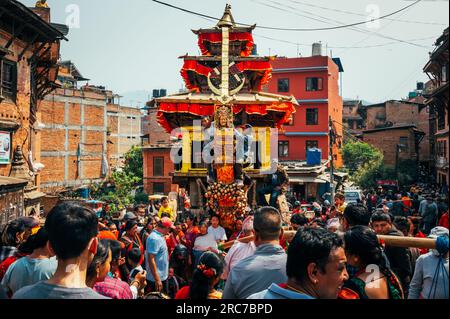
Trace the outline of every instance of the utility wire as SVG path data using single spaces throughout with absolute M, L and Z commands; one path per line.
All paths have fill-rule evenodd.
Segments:
M 370 48 L 383 47 L 398 44 L 402 42 L 397 41 L 389 42 L 371 45 L 361 46 L 327 46 L 328 48 L 333 49 L 365 49 Z M 253 32 L 253 35 L 257 37 L 266 39 L 282 43 L 291 44 L 297 46 L 311 47 L 311 44 L 307 44 L 303 43 L 280 39 L 281 38 L 275 38 L 267 36 Z M 435 35 L 427 37 L 410 39 L 405 40 L 403 41 L 411 42 L 427 40 L 436 39 Z M 213 22 L 216 20 L 209 18 L 199 17 L 204 20 L 209 22 Z M 363 41 L 357 42 L 359 43 Z
M 366 17 L 367 16 L 366 14 L 343 10 L 332 8 L 325 7 L 304 2 L 296 0 L 287 0 L 291 2 L 302 5 L 329 11 L 347 14 L 350 15 Z M 394 19 L 386 18 L 386 20 L 390 20 L 391 21 L 405 23 L 418 24 L 433 25 L 442 26 L 446 26 L 447 24 L 440 23 L 434 22 L 416 21 L 410 20 Z
M 398 41 L 393 42 L 389 42 L 371 45 L 361 46 L 327 46 L 328 48 L 333 49 L 364 49 L 382 47 L 393 45 L 402 43 Z M 291 44 L 297 46 L 311 47 L 311 44 L 300 43 L 267 36 L 253 32 L 254 36 L 265 39 L 282 43 Z M 408 39 L 403 41 L 411 42 L 435 39 L 436 37 L 435 35 L 427 37 L 420 38 Z M 199 17 L 206 21 L 212 22 L 216 21 L 210 18 Z
M 417 4 L 424 0 L 417 0 L 411 4 L 393 12 L 382 16 L 365 21 L 358 22 L 344 25 L 328 27 L 324 28 L 288 28 L 267 26 L 257 25 L 256 28 L 263 29 L 281 31 L 323 31 L 341 29 L 347 28 L 372 22 L 384 19 L 394 15 L 407 9 Z M 178 10 L 187 13 L 195 15 L 220 21 L 221 18 L 219 18 L 197 12 L 187 9 L 170 4 L 162 1 L 156 0 L 152 0 L 153 2 Z M 254 25 L 243 23 L 236 23 L 236 24 L 249 27 Z
M 345 25 L 343 22 L 326 17 L 321 16 L 313 13 L 302 10 L 302 12 L 309 14 L 310 16 L 308 16 L 298 13 L 298 8 L 292 7 L 276 1 L 272 0 L 266 0 L 269 2 L 278 6 L 271 5 L 267 3 L 262 2 L 258 0 L 250 0 L 261 5 L 269 7 L 278 10 L 293 14 L 309 19 L 323 23 L 327 24 L 331 24 L 330 21 L 332 21 L 344 26 Z M 350 30 L 361 33 L 373 35 L 387 39 L 409 44 L 413 46 L 424 48 L 428 49 L 429 47 L 413 43 L 403 40 L 392 37 L 379 33 L 365 30 L 355 27 L 349 27 Z M 402 11 L 409 9 L 412 6 L 409 6 Z M 311 16 L 315 16 L 321 19 L 313 18 Z M 286 7 L 292 9 L 290 10 L 286 9 Z M 366 21 L 369 22 L 376 20 Z
M 343 128 L 343 132 L 353 139 L 353 140 L 357 142 L 361 142 L 362 140 L 356 137 L 352 134 L 350 132 L 347 127 L 343 124 L 335 120 L 332 120 L 332 122 L 338 124 Z
M 328 48 L 333 49 L 365 49 L 370 48 L 383 47 L 393 45 L 401 43 L 397 41 L 393 42 L 389 42 L 371 45 L 361 46 L 328 46 Z M 304 46 L 305 47 L 309 47 L 312 45 L 308 44 L 295 42 L 271 37 L 262 35 L 261 34 L 253 33 L 253 35 L 257 37 L 288 44 Z M 437 37 L 435 36 L 431 36 L 429 37 L 419 38 L 404 40 L 410 42 L 417 41 L 434 39 Z
M 364 42 L 371 38 L 371 37 L 375 34 L 371 33 L 361 40 L 353 44 L 353 46 L 359 45 Z M 393 23 L 394 20 L 393 19 L 389 19 L 390 21 L 386 24 L 382 26 L 379 30 L 380 32 L 383 28 L 384 29 L 389 26 L 389 25 Z M 402 12 L 399 16 L 400 17 L 406 14 L 411 8 L 410 6 L 410 8 Z M 341 54 L 344 52 L 348 51 L 349 49 L 346 48 L 341 51 L 339 51 L 339 54 Z

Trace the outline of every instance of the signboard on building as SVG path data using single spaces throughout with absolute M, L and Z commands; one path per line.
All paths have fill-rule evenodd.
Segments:
M 9 164 L 11 159 L 11 133 L 9 132 L 4 131 L 0 131 L 0 164 Z
M 378 186 L 384 186 L 397 187 L 398 185 L 398 181 L 394 180 L 378 180 L 377 182 Z

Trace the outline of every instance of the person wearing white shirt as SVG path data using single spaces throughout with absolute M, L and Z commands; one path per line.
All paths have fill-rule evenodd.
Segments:
M 248 243 L 243 243 L 236 240 L 234 244 L 230 249 L 228 253 L 225 258 L 225 264 L 224 272 L 221 278 L 224 280 L 226 280 L 229 274 L 235 265 L 236 265 L 242 260 L 254 254 L 256 250 L 256 246 L 253 240 Z M 243 224 L 242 231 L 245 237 L 254 235 L 253 228 L 253 217 L 251 216 L 245 220 Z
M 217 243 L 221 243 L 227 241 L 227 236 L 224 228 L 220 226 L 220 218 L 217 216 L 213 216 L 211 219 L 211 225 L 208 229 L 208 234 L 211 234 L 214 238 Z
M 203 253 L 206 251 L 211 251 L 217 253 L 219 252 L 218 245 L 213 235 L 209 233 L 207 224 L 203 221 L 199 226 L 200 234 L 196 239 L 194 243 L 193 251 L 194 259 L 194 266 L 196 266 L 198 261 Z

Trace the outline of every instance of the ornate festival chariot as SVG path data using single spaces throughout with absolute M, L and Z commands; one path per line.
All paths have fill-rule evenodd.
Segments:
M 198 43 L 202 56 L 182 56 L 184 63 L 181 73 L 186 85 L 188 92 L 155 99 L 149 105 L 158 108 L 157 121 L 166 131 L 174 136 L 182 136 L 175 154 L 179 157 L 173 177 L 173 182 L 188 189 L 194 206 L 201 209 L 207 206 L 222 217 L 223 223 L 231 222 L 237 216 L 244 214 L 249 205 L 253 209 L 256 205 L 256 190 L 260 181 L 271 168 L 273 159 L 278 157 L 278 143 L 274 145 L 271 129 L 280 128 L 290 120 L 298 104 L 294 97 L 265 93 L 262 88 L 270 81 L 272 69 L 270 62 L 273 58 L 256 56 L 252 32 L 255 26 L 247 27 L 237 26 L 231 13 L 231 7 L 227 5 L 223 17 L 214 28 L 193 31 L 198 37 Z M 209 126 L 200 127 L 199 123 L 209 117 Z M 210 154 L 212 161 L 205 161 Z M 240 128 L 246 127 L 245 134 Z

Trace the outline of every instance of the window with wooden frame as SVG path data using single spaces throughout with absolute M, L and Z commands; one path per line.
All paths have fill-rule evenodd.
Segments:
M 289 83 L 289 79 L 278 79 L 278 92 L 284 93 L 288 93 L 290 89 Z
M 407 152 L 409 152 L 409 138 L 407 137 L 400 137 L 399 143 L 401 146 L 402 151 Z
M 322 91 L 323 89 L 323 78 L 313 77 L 311 77 L 306 79 L 306 91 Z
M 306 125 L 318 125 L 318 109 L 316 108 L 310 108 L 306 109 Z
M 289 141 L 279 141 L 278 144 L 278 156 L 281 158 L 285 158 L 289 156 Z
M 164 158 L 162 157 L 154 157 L 153 160 L 153 175 L 156 176 L 164 176 Z
M 0 95 L 11 100 L 15 102 L 17 94 L 17 64 L 14 62 L 8 60 L 0 59 Z

